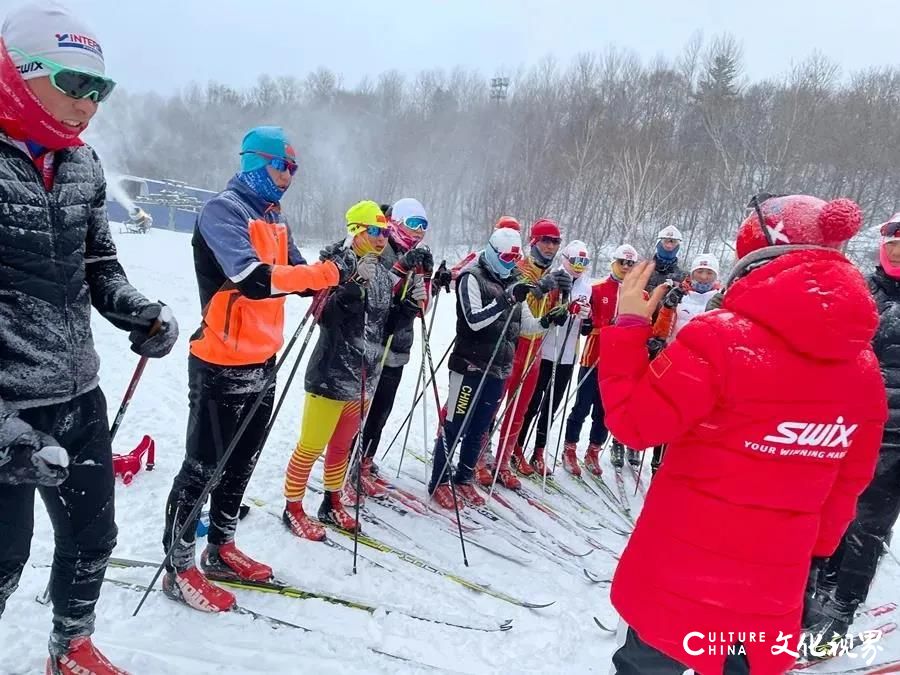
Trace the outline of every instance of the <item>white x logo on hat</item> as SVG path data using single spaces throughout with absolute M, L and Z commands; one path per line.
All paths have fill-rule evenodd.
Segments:
M 789 245 L 790 240 L 784 232 L 784 222 L 782 219 L 774 228 L 770 226 L 766 225 L 766 227 L 773 242 L 774 243 L 781 241 Z

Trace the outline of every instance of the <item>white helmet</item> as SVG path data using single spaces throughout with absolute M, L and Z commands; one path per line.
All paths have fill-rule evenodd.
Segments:
M 637 251 L 632 245 L 624 244 L 616 248 L 612 255 L 612 261 L 621 260 L 628 260 L 636 263 L 640 259 Z
M 520 232 L 507 228 L 500 228 L 493 231 L 489 239 L 488 245 L 484 251 L 484 258 L 496 274 L 502 278 L 507 278 L 521 256 L 522 243 Z
M 668 239 L 673 239 L 681 242 L 683 239 L 681 232 L 675 227 L 671 225 L 669 225 L 660 230 L 657 236 L 657 240 Z
M 391 211 L 391 219 L 396 223 L 404 224 L 407 218 L 413 217 L 422 219 L 427 221 L 427 214 L 422 204 L 417 199 L 411 198 L 402 198 L 393 204 Z
M 574 240 L 565 246 L 562 252 L 562 266 L 572 277 L 577 278 L 590 266 L 591 258 L 586 244 L 582 241 L 578 240 Z
M 715 273 L 718 278 L 719 272 L 719 264 L 717 258 L 713 255 L 709 253 L 703 253 L 698 255 L 693 259 L 690 270 L 692 274 L 695 270 L 702 269 L 706 269 Z

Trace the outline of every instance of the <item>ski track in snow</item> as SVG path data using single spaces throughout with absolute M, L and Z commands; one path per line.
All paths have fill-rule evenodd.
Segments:
M 528 610 L 474 592 L 387 555 L 360 546 L 360 553 L 393 569 L 392 573 L 361 561 L 354 577 L 349 553 L 292 537 L 264 508 L 281 512 L 284 469 L 299 435 L 305 365 L 301 366 L 246 494 L 266 501 L 267 507 L 255 507 L 238 528 L 238 545 L 252 556 L 273 566 L 279 578 L 303 587 L 446 620 L 487 625 L 514 618 L 513 630 L 503 633 L 477 633 L 377 612 L 374 616 L 358 610 L 246 591 L 237 591 L 240 605 L 320 632 L 272 627 L 245 615 L 204 615 L 152 593 L 138 617 L 131 616 L 140 594 L 107 583 L 99 601 L 96 643 L 115 663 L 137 675 L 189 673 L 293 673 L 308 669 L 327 673 L 528 672 L 608 673 L 615 640 L 596 629 L 592 616 L 613 625 L 617 617 L 609 602 L 609 585 L 591 585 L 578 571 L 583 565 L 604 578 L 611 577 L 615 562 L 602 550 L 572 561 L 568 571 L 538 554 L 527 568 L 468 545 L 469 568 L 462 565 L 458 540 L 429 519 L 377 510 L 373 513 L 405 532 L 427 549 L 368 524 L 363 531 L 451 571 L 534 602 L 556 600 L 548 609 Z M 170 304 L 179 322 L 182 336 L 169 358 L 150 361 L 119 432 L 114 451 L 129 452 L 146 432 L 156 438 L 156 470 L 140 472 L 130 486 L 117 482 L 118 557 L 160 561 L 164 501 L 182 460 L 187 412 L 187 359 L 189 335 L 198 327 L 200 313 L 189 236 L 155 229 L 149 235 L 121 235 L 113 224 L 119 255 L 131 282 L 147 296 Z M 0 623 L 0 674 L 42 673 L 51 611 L 34 600 L 45 588 L 52 556 L 52 529 L 39 499 L 30 561 Z M 101 357 L 101 383 L 108 400 L 112 420 L 138 359 L 128 348 L 127 336 L 94 313 L 94 338 Z M 420 338 L 416 342 L 377 456 L 384 473 L 393 479 L 400 454 L 399 440 L 385 461 L 379 457 L 411 406 L 420 360 Z M 436 363 L 452 338 L 455 321 L 453 297 L 441 298 L 431 348 Z M 897 599 L 900 568 L 886 558 L 869 599 L 870 605 Z M 520 500 L 530 519 L 578 551 L 586 550 L 587 544 Z M 409 444 L 421 454 L 432 445 L 436 413 L 433 400 L 428 401 L 429 436 L 424 438 L 420 406 L 414 418 Z M 293 333 L 310 301 L 290 296 L 286 304 L 286 340 Z M 152 569 L 109 569 L 110 578 L 148 584 Z M 566 477 L 563 484 L 604 517 L 614 520 L 598 500 Z M 620 552 L 626 540 L 607 531 L 591 532 L 591 537 Z M 588 517 L 554 495 L 548 503 L 583 522 Z M 427 467 L 407 455 L 403 470 L 425 480 Z M 878 659 L 900 658 L 900 639 L 891 637 Z M 373 653 L 369 647 L 432 665 L 426 669 Z M 633 513 L 641 506 L 630 477 L 626 482 Z M 315 514 L 319 496 L 308 490 L 304 505 Z M 446 366 L 437 375 L 441 397 L 447 394 Z M 405 488 L 423 494 L 424 488 L 408 478 L 400 478 Z M 294 359 L 292 354 L 278 378 L 283 385 Z M 496 548 L 513 550 L 494 535 Z M 316 466 L 312 479 L 321 479 L 321 465 Z M 344 545 L 351 540 L 328 534 Z M 316 249 L 304 251 L 313 260 Z M 837 670 L 836 659 L 826 669 Z

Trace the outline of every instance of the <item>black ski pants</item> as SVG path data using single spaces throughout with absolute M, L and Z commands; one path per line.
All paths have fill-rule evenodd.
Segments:
M 837 549 L 825 565 L 825 581 L 835 584 L 834 597 L 839 601 L 857 606 L 865 601 L 886 541 L 900 513 L 900 448 L 882 448 L 873 479 L 858 500 L 856 517 L 849 526 Z
M 186 455 L 167 500 L 163 549 L 168 551 L 206 485 L 212 478 L 217 465 L 264 388 L 265 382 L 275 365 L 274 358 L 260 365 L 227 367 L 210 364 L 190 355 L 188 364 L 189 384 L 189 412 L 186 440 Z M 262 440 L 272 412 L 275 393 L 274 379 L 264 394 L 263 400 L 233 451 L 220 478 L 210 494 L 208 542 L 214 545 L 222 545 L 234 539 L 242 499 L 262 449 Z M 168 571 L 188 569 L 195 564 L 195 531 L 198 518 L 194 518 L 180 541 L 174 547 Z
M 556 375 L 553 391 L 552 412 L 550 408 L 550 384 L 553 373 L 553 361 L 546 359 L 541 360 L 538 378 L 534 393 L 524 416 L 522 425 L 517 441 L 518 445 L 523 448 L 532 422 L 540 409 L 535 437 L 535 448 L 545 448 L 546 444 L 550 417 L 554 414 L 563 398 L 574 368 L 574 364 L 557 364 Z
M 391 367 L 385 366 L 382 371 L 370 404 L 363 431 L 363 446 L 366 457 L 374 457 L 380 444 L 382 432 L 393 407 L 397 391 L 401 382 L 404 366 Z
M 690 668 L 642 641 L 634 630 L 629 627 L 626 634 L 625 642 L 613 655 L 612 659 L 615 675 L 682 675 Z M 750 671 L 748 662 L 744 654 L 733 654 L 726 657 L 723 675 L 749 675 Z M 703 675 L 712 675 L 710 672 Z
M 445 448 L 444 439 L 448 447 L 453 445 L 459 435 L 466 418 L 471 417 L 463 437 L 458 440 L 459 453 L 454 482 L 458 484 L 470 482 L 482 447 L 482 438 L 488 430 L 497 411 L 504 387 L 504 379 L 487 376 L 477 401 L 475 395 L 482 377 L 481 372 L 471 372 L 464 375 L 450 370 L 450 384 L 445 417 L 442 424 L 443 433 L 439 433 L 434 449 L 432 472 L 429 489 L 432 493 L 438 482 L 445 483 L 449 481 L 451 470 L 447 465 L 447 453 L 453 452 L 454 448 L 450 447 Z
M 34 428 L 54 437 L 70 454 L 69 477 L 60 487 L 37 487 L 53 526 L 55 545 L 49 588 L 53 609 L 53 630 L 50 647 L 53 654 L 65 653 L 70 639 L 93 634 L 95 611 L 109 557 L 116 544 L 117 532 L 114 509 L 114 478 L 106 403 L 102 390 L 98 387 L 68 402 L 22 410 L 19 416 Z M 0 615 L 4 610 L 7 599 L 17 587 L 20 576 L 29 555 L 34 522 L 34 485 L 0 485 Z
M 596 370 L 582 365 L 580 367 L 577 382 L 583 382 L 577 391 L 574 405 L 567 418 L 565 432 L 565 441 L 575 443 L 579 442 L 582 425 L 590 412 L 592 420 L 589 436 L 590 443 L 600 445 L 605 442 L 609 432 L 605 426 L 605 416 L 602 404 Z

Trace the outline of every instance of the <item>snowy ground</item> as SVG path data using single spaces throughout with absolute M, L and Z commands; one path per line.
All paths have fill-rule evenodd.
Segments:
M 375 616 L 353 609 L 250 592 L 237 592 L 241 605 L 316 630 L 309 633 L 287 628 L 277 630 L 243 615 L 202 616 L 153 593 L 137 619 L 131 616 L 139 597 L 136 592 L 106 584 L 100 601 L 96 643 L 118 664 L 136 674 L 291 673 L 308 669 L 326 673 L 487 672 L 607 673 L 614 640 L 594 627 L 592 615 L 614 625 L 617 616 L 609 604 L 608 585 L 591 585 L 580 572 L 583 566 L 602 577 L 611 578 L 615 560 L 601 550 L 560 564 L 537 554 L 527 567 L 469 546 L 470 568 L 462 565 L 458 541 L 429 518 L 372 511 L 424 546 L 369 524 L 365 532 L 468 578 L 535 602 L 556 600 L 547 610 L 523 609 L 471 591 L 393 557 L 361 547 L 360 552 L 390 569 L 381 569 L 363 561 L 354 577 L 349 553 L 292 537 L 266 510 L 281 511 L 283 471 L 297 439 L 302 398 L 302 378 L 292 388 L 247 492 L 268 505 L 254 508 L 239 528 L 238 544 L 250 554 L 272 565 L 281 579 L 311 590 L 319 590 L 377 605 L 461 622 L 482 624 L 514 618 L 514 629 L 505 633 L 470 632 L 378 612 Z M 182 459 L 187 407 L 186 361 L 188 337 L 198 325 L 199 310 L 189 236 L 155 230 L 148 235 L 117 235 L 120 257 L 133 283 L 148 296 L 169 303 L 181 323 L 182 337 L 170 358 L 150 362 L 115 444 L 118 452 L 128 452 L 146 432 L 157 440 L 156 471 L 140 473 L 130 486 L 118 485 L 117 502 L 119 541 L 115 556 L 159 561 L 162 557 L 160 540 L 165 497 Z M 42 670 L 51 611 L 33 601 L 46 585 L 52 552 L 52 532 L 42 506 L 38 503 L 31 561 L 0 625 L 0 674 L 36 673 Z M 98 317 L 94 322 L 95 339 L 104 362 L 100 380 L 110 402 L 112 417 L 138 358 L 128 350 L 126 336 Z M 411 405 L 419 353 L 414 351 L 383 439 L 382 451 Z M 886 559 L 869 601 L 873 604 L 900 599 L 900 567 Z M 438 309 L 432 348 L 437 361 L 453 337 L 453 302 L 444 298 Z M 581 539 L 522 503 L 532 520 L 580 553 L 590 549 Z M 410 436 L 410 447 L 420 452 L 431 442 L 436 411 L 431 404 L 427 439 L 418 412 Z M 410 489 L 421 491 L 426 466 L 407 456 L 401 481 Z M 140 583 L 149 583 L 152 569 L 110 569 L 109 577 Z M 309 301 L 288 299 L 287 333 L 297 326 Z M 607 517 L 599 498 L 564 477 L 565 486 Z M 590 536 L 619 551 L 625 540 L 612 532 L 591 532 Z M 548 503 L 583 521 L 589 518 L 556 495 Z M 373 648 L 428 665 L 419 666 L 374 653 Z M 396 467 L 400 454 L 397 446 L 381 466 Z M 314 513 L 319 497 L 308 491 L 306 505 Z M 438 377 L 442 395 L 446 392 L 446 368 Z M 900 639 L 891 648 L 900 659 Z M 516 552 L 495 537 L 496 546 Z

